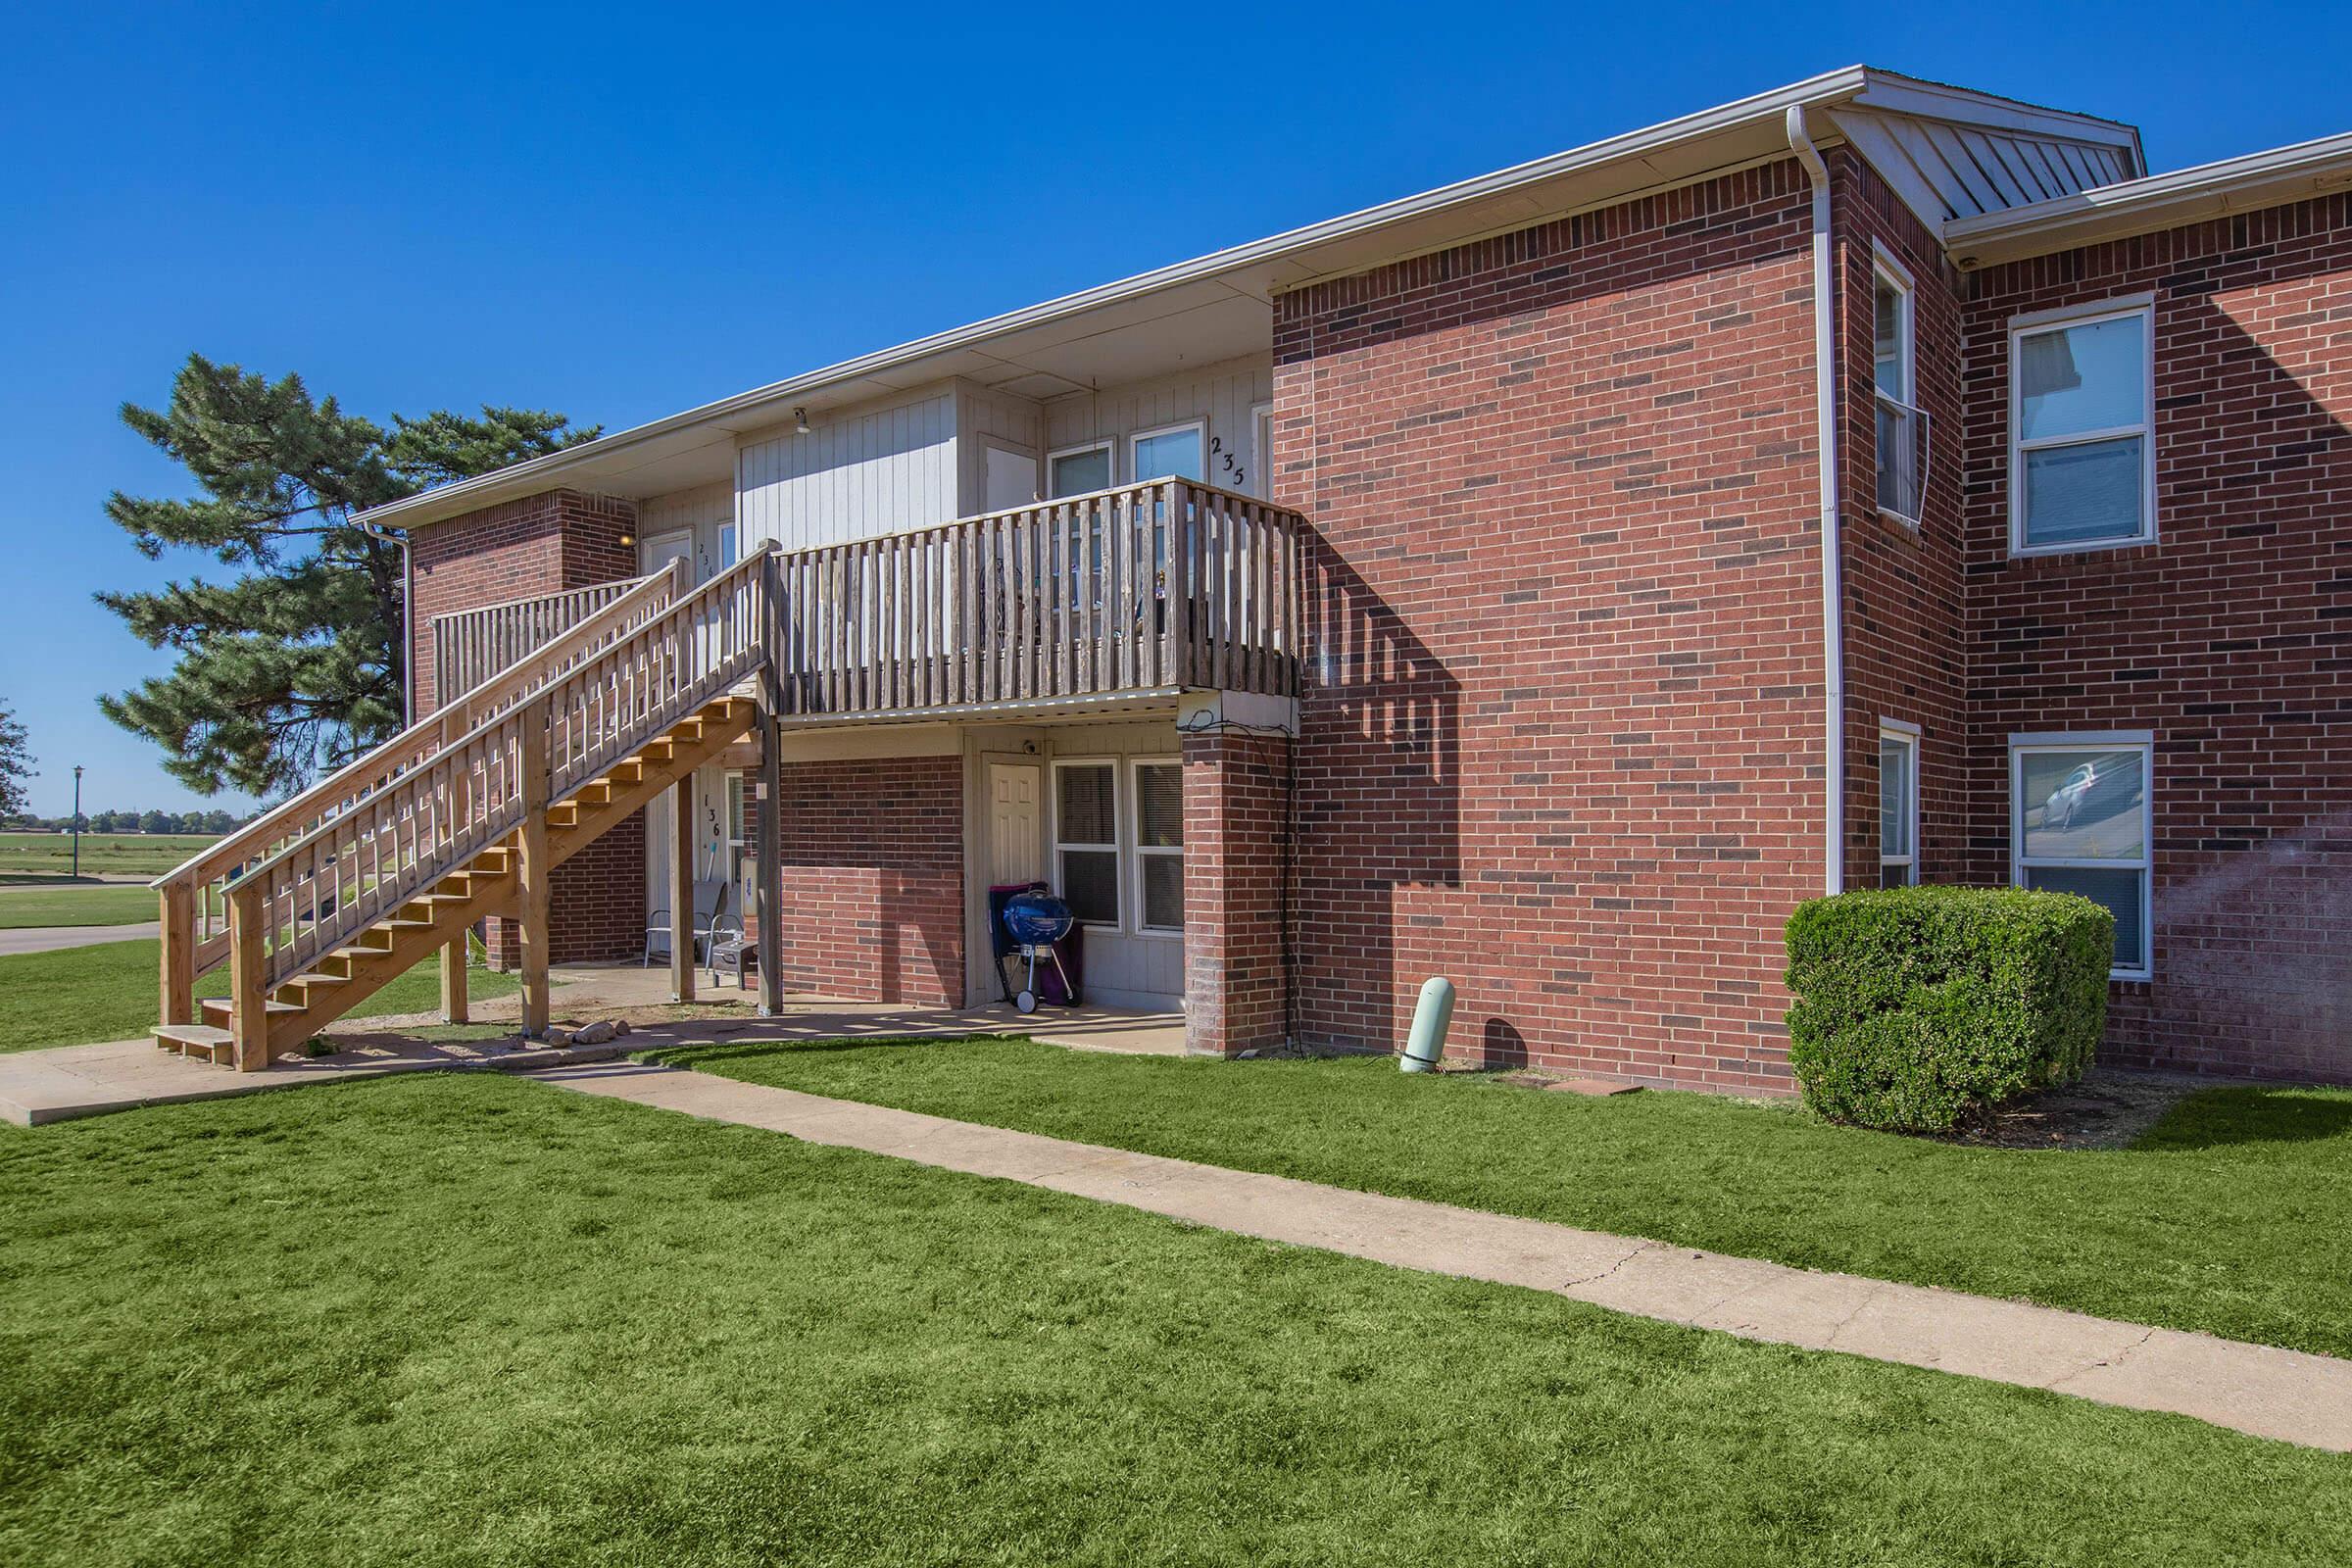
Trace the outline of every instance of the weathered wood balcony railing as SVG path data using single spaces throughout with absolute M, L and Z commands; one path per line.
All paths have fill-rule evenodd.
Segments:
M 1297 693 L 1300 517 L 1262 501 L 1185 479 L 1160 479 L 873 538 L 788 552 L 777 558 L 784 647 L 778 650 L 785 716 L 860 718 L 940 709 L 1049 704 L 1054 700 L 1189 687 L 1213 687 L 1287 696 Z
M 467 692 L 556 640 L 646 580 L 633 577 L 434 615 L 431 624 L 435 692 Z
M 185 1023 L 192 1017 L 191 988 L 194 978 L 230 957 L 229 888 L 255 866 L 332 824 L 370 808 L 390 786 L 544 684 L 662 617 L 687 591 L 686 567 L 679 562 L 666 571 L 618 586 L 620 590 L 559 637 L 516 658 L 503 669 L 332 775 L 219 841 L 152 884 L 161 894 L 162 1022 Z

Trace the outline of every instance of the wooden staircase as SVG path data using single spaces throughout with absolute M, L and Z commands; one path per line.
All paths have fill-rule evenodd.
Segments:
M 522 928 L 523 1033 L 545 1031 L 551 872 L 667 790 L 690 790 L 694 771 L 773 717 L 745 688 L 770 669 L 769 554 L 761 550 L 689 594 L 674 572 L 649 579 L 427 721 L 156 883 L 164 904 L 161 1048 L 250 1072 L 296 1048 L 435 952 L 443 954 L 445 999 L 462 1017 L 466 932 L 485 915 L 516 919 Z M 193 1003 L 193 976 L 225 961 L 231 996 Z

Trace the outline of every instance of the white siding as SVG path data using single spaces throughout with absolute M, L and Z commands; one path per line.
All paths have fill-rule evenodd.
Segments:
M 1125 483 L 1133 476 L 1127 439 L 1137 432 L 1197 419 L 1207 420 L 1207 482 L 1231 489 L 1259 494 L 1253 407 L 1272 401 L 1271 356 L 1253 356 L 1170 375 L 1055 400 L 1046 405 L 1047 445 L 1056 451 L 1107 438 L 1113 441 L 1113 482 Z
M 977 515 L 985 511 L 987 448 L 992 444 L 1005 450 L 1023 453 L 1038 461 L 1041 485 L 1045 420 L 1042 407 L 1032 400 L 964 383 L 957 384 L 958 515 Z
M 699 581 L 707 580 L 720 570 L 719 529 L 734 519 L 735 487 L 724 480 L 712 484 L 652 498 L 639 503 L 636 532 L 640 541 L 640 572 L 648 568 L 647 542 L 682 531 L 693 533 L 695 577 Z
M 745 443 L 738 457 L 739 511 L 745 547 L 771 538 L 787 549 L 877 535 L 947 520 L 959 514 L 954 390 L 945 388 L 884 406 L 817 416 L 808 436 L 788 428 Z

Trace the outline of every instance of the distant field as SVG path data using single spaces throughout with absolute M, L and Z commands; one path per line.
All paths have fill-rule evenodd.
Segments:
M 56 887 L 26 887 L 0 889 L 0 930 L 28 928 L 119 925 L 157 919 L 158 900 L 156 893 L 141 885 L 68 885 Z
M 151 877 L 169 871 L 217 840 L 211 835 L 84 834 L 80 842 L 80 870 L 83 875 L 139 875 Z M 74 868 L 73 838 L 66 834 L 0 832 L 0 876 L 68 876 Z

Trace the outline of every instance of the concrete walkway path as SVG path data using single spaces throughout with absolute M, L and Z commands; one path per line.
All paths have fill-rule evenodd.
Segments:
M 626 1062 L 527 1073 L 553 1086 L 1112 1202 L 1228 1231 L 1428 1271 L 1535 1289 L 1647 1318 L 2065 1393 L 2111 1405 L 2180 1413 L 2245 1433 L 2336 1451 L 2352 1451 L 2352 1361 L 2108 1320 L 2046 1307 L 1711 1253 L 1626 1237 L 1154 1156 L 729 1080 L 696 1071 Z
M 160 928 L 158 921 L 114 925 L 36 927 L 0 929 L 0 956 L 24 955 L 158 937 Z

